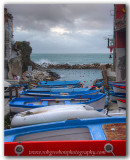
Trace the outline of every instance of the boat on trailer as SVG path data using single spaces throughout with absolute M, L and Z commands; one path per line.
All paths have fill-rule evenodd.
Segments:
M 25 111 L 36 108 L 44 107 L 52 105 L 59 105 L 59 106 L 64 104 L 68 105 L 79 104 L 88 104 L 93 107 L 97 110 L 102 109 L 104 109 L 106 98 L 106 94 L 104 94 L 100 93 L 102 94 L 91 95 L 75 96 L 75 98 L 71 97 L 71 96 L 67 98 L 59 97 L 21 97 L 12 99 L 9 104 L 11 112 L 17 113 Z
M 4 142 L 14 142 L 35 141 L 59 141 L 74 140 L 72 141 L 81 140 L 126 140 L 126 117 L 97 117 L 99 118 L 80 119 L 72 120 L 68 120 L 56 122 L 45 123 L 20 127 L 5 130 L 4 133 Z

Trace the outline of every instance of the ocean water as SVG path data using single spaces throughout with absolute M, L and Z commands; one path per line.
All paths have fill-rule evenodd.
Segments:
M 70 69 L 65 69 L 67 70 L 59 69 L 53 69 L 51 70 L 57 73 L 61 76 L 59 80 L 80 80 L 84 85 L 84 87 L 93 85 L 93 82 L 94 80 L 102 78 L 102 71 L 97 69 L 72 69 L 74 70 Z
M 31 57 L 32 61 L 41 65 L 44 63 L 59 64 L 65 64 L 67 63 L 71 65 L 76 64 L 86 64 L 99 63 L 101 64 L 112 63 L 112 59 L 113 58 L 109 59 L 109 54 L 31 54 Z M 60 75 L 60 79 L 58 80 L 80 80 L 83 84 L 84 82 L 84 87 L 92 85 L 94 80 L 103 78 L 102 77 L 102 71 L 98 69 L 65 69 L 67 70 L 61 69 L 52 69 L 52 70 Z
M 67 63 L 71 65 L 76 64 L 86 64 L 99 63 L 104 64 L 108 63 L 112 63 L 112 59 L 113 58 L 109 59 L 109 54 L 91 54 L 93 53 L 89 54 L 33 54 L 35 53 L 31 54 L 31 57 L 32 61 L 33 61 L 39 64 L 47 63 L 56 64 L 65 64 Z

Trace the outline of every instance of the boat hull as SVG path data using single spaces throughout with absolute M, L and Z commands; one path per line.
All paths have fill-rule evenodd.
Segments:
M 55 85 L 59 86 L 64 85 L 73 85 L 80 84 L 80 81 L 76 80 L 72 80 L 74 81 L 42 81 L 38 83 L 38 85 L 51 86 L 55 86 Z
M 32 139 L 29 140 L 33 141 L 38 141 L 38 139 L 35 139 L 35 134 L 37 133 L 41 134 L 39 135 L 39 139 L 42 132 L 42 135 L 46 135 L 46 138 L 43 140 L 50 140 L 49 137 L 49 134 L 45 134 L 49 131 L 56 131 L 56 134 L 59 133 L 58 131 L 63 131 L 62 133 L 65 133 L 63 137 L 60 139 L 60 135 L 62 134 L 58 134 L 57 139 L 53 136 L 50 137 L 54 137 L 51 140 L 51 141 L 58 140 L 63 140 L 65 136 L 66 132 L 65 129 L 71 129 L 78 128 L 80 131 L 80 128 L 87 128 L 90 134 L 92 140 L 107 140 L 104 131 L 102 127 L 102 125 L 107 124 L 126 123 L 126 117 L 99 117 L 99 118 L 81 119 L 74 120 L 70 120 L 55 122 L 40 124 L 33 125 L 21 127 L 14 128 L 5 130 L 4 135 L 4 141 L 7 142 L 21 141 L 25 141 L 25 139 L 24 137 L 19 137 L 21 136 L 28 135 L 31 137 L 32 135 Z M 73 132 L 68 132 L 72 135 L 76 134 Z M 20 140 L 21 139 L 16 139 L 16 137 L 23 138 Z M 72 139 L 72 140 L 76 140 L 77 138 L 76 139 Z M 28 140 L 29 139 L 26 139 L 27 142 Z M 70 140 L 69 139 L 65 139 L 66 140 Z M 81 140 L 81 136 L 80 139 L 78 140 Z M 120 140 L 120 137 L 119 139 L 116 140 Z M 88 140 L 87 138 L 86 140 Z M 59 139 L 58 138 L 59 136 Z
M 120 99 L 121 100 L 117 99 L 118 108 L 122 108 L 126 109 L 126 102 L 124 102 Z
M 115 85 L 126 86 L 126 82 L 124 81 L 120 82 L 109 82 L 109 84 L 112 90 L 113 90 L 113 85 Z
M 71 105 L 65 106 L 67 105 L 58 106 L 54 105 L 56 106 L 45 107 L 34 109 L 24 112 L 17 114 L 14 116 L 11 122 L 11 127 L 16 127 L 28 125 L 44 123 L 60 121 L 62 121 L 70 119 L 80 119 L 89 118 L 102 117 L 106 117 L 106 115 L 104 113 L 94 110 L 94 108 L 86 105 Z
M 69 96 L 73 96 L 82 95 L 80 96 L 85 95 L 92 95 L 97 94 L 101 91 L 99 90 L 91 90 L 89 91 L 74 92 L 50 92 L 52 93 L 44 92 L 35 92 L 23 91 L 21 95 L 34 96 L 44 96 L 48 97 L 53 96 L 59 96 L 57 97 L 62 96 L 64 97 L 67 96 L 65 97 Z
M 14 99 L 9 102 L 11 112 L 17 113 L 25 111 L 36 108 L 44 107 L 52 105 L 60 105 L 58 106 L 65 104 L 65 105 L 82 104 L 88 104 L 93 107 L 97 110 L 102 109 L 104 109 L 106 98 L 106 94 L 99 94 L 95 95 L 90 95 L 82 96 L 78 96 L 74 98 L 61 98 L 57 99 L 56 97 L 47 98 L 45 97 L 33 98 L 27 97 L 29 98 L 14 98 Z
M 125 87 L 121 88 L 119 86 L 113 85 L 113 89 L 115 93 L 126 93 L 126 91 Z
M 126 97 L 126 94 L 124 93 L 115 93 L 111 91 L 110 94 L 110 100 L 113 102 L 117 102 L 117 99 L 124 99 L 125 101 Z

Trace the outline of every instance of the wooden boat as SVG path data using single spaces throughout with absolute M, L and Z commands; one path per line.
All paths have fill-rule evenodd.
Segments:
M 4 133 L 4 141 L 7 142 L 14 142 L 35 141 L 53 141 L 80 140 L 125 140 L 126 138 L 126 117 L 95 117 L 97 118 L 81 119 L 71 120 L 67 120 L 63 121 L 46 123 L 40 124 L 32 125 L 21 127 L 14 128 L 5 130 Z
M 109 82 L 109 84 L 112 90 L 113 90 L 113 85 L 117 85 L 126 86 L 126 81 L 121 81 L 123 82 Z
M 95 95 L 87 95 L 80 97 L 82 96 L 76 96 L 75 98 L 71 98 L 71 96 L 67 98 L 59 97 L 36 97 L 38 98 L 32 97 L 26 97 L 15 98 L 11 100 L 9 104 L 10 106 L 11 112 L 17 113 L 25 111 L 36 108 L 44 107 L 52 105 L 60 105 L 67 104 L 65 105 L 82 104 L 88 104 L 93 107 L 97 110 L 102 109 L 104 109 L 106 98 L 106 94 L 97 94 Z
M 126 93 L 126 86 L 120 85 L 113 85 L 113 89 L 115 93 Z
M 48 92 L 36 92 L 24 91 L 20 94 L 22 95 L 31 96 L 42 96 L 46 97 L 55 96 L 61 96 L 65 97 L 66 96 L 67 97 L 68 96 L 83 95 L 89 95 L 98 94 L 100 92 L 100 88 L 99 90 L 92 90 L 84 91 L 70 92 L 62 91 L 64 92 L 50 92 L 52 93 Z
M 38 83 L 38 85 L 51 86 L 57 86 L 70 85 L 75 85 L 80 84 L 80 81 L 78 80 L 74 80 L 72 81 L 42 81 Z
M 117 99 L 118 108 L 125 108 L 126 110 L 126 100 L 122 99 Z
M 117 99 L 124 99 L 125 101 L 126 97 L 126 94 L 124 93 L 116 93 L 112 91 L 110 91 L 110 100 L 113 102 L 117 102 Z
M 11 127 L 16 127 L 28 125 L 43 123 L 53 122 L 66 120 L 69 119 L 80 119 L 89 118 L 102 117 L 106 117 L 106 115 L 104 113 L 96 111 L 93 107 L 86 105 L 63 105 L 57 106 L 59 105 L 55 105 L 53 106 L 43 107 L 29 110 L 27 111 L 16 114 L 12 119 L 11 123 Z

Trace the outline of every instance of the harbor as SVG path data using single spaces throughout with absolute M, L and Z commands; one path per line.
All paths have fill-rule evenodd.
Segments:
M 5 55 L 4 59 L 5 63 L 4 70 L 5 70 L 4 85 L 4 133 L 5 155 L 20 155 L 28 156 L 29 153 L 26 145 L 32 144 L 34 150 L 43 146 L 41 145 L 47 145 L 51 148 L 50 143 L 59 143 L 61 150 L 65 147 L 71 150 L 71 146 L 69 147 L 68 143 L 76 143 L 75 148 L 72 147 L 73 152 L 80 143 L 83 142 L 87 148 L 97 150 L 96 143 L 100 141 L 101 149 L 101 155 L 97 152 L 96 156 L 113 156 L 126 155 L 125 147 L 121 151 L 117 151 L 117 145 L 125 146 L 126 140 L 126 125 L 127 105 L 126 96 L 127 98 L 126 65 L 126 40 L 126 20 L 125 22 L 126 10 L 124 4 L 115 4 L 114 7 L 113 34 L 113 38 L 107 38 L 107 49 L 110 50 L 110 54 L 87 54 L 71 55 L 64 54 L 58 58 L 58 55 L 54 54 L 50 55 L 44 54 L 32 54 L 33 47 L 32 49 L 30 42 L 24 41 L 16 41 L 12 46 L 13 24 L 13 15 L 9 13 L 7 8 L 5 8 Z M 43 62 L 42 56 L 48 58 L 47 62 Z M 8 151 L 8 148 L 12 145 L 14 150 Z M 79 56 L 83 58 L 80 63 Z M 41 156 L 48 155 L 42 153 Z M 49 62 L 53 60 L 53 64 Z M 95 155 L 89 153 L 90 156 Z M 67 59 L 71 60 L 68 63 Z M 34 154 L 30 153 L 31 157 Z M 70 59 L 74 56 L 73 60 Z M 88 146 L 89 142 L 91 147 Z M 54 61 L 56 59 L 56 64 Z

